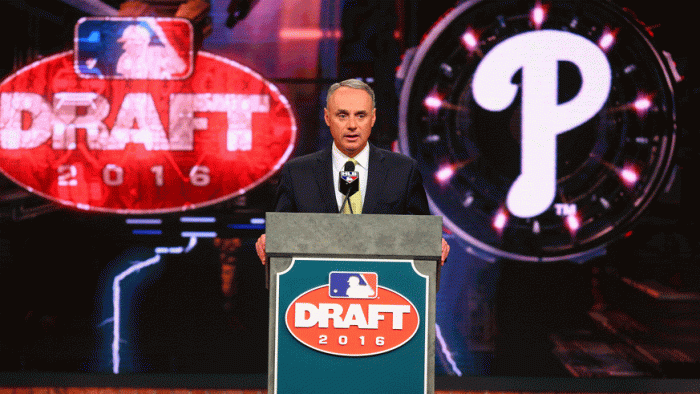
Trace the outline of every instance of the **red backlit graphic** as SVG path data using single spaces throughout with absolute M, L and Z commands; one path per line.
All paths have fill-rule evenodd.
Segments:
M 200 51 L 195 60 L 195 72 L 185 80 L 83 79 L 73 69 L 73 52 L 65 52 L 32 64 L 12 75 L 0 84 L 0 170 L 10 179 L 29 190 L 59 203 L 81 209 L 120 213 L 145 213 L 178 211 L 212 204 L 242 194 L 267 179 L 289 158 L 296 140 L 296 124 L 289 103 L 275 87 L 253 71 L 230 60 Z

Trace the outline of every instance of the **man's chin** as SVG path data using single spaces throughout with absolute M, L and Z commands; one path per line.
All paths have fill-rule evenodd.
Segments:
M 355 142 L 351 144 L 347 144 L 343 147 L 344 149 L 346 154 L 351 157 L 358 153 L 364 148 L 364 144 L 360 144 L 359 142 Z

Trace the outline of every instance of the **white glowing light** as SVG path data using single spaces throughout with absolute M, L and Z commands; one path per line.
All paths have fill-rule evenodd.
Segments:
M 635 184 L 638 180 L 639 178 L 639 174 L 632 168 L 625 168 L 621 170 L 619 174 L 621 178 L 627 185 L 631 185 Z
M 476 49 L 478 45 L 478 40 L 476 36 L 473 31 L 469 30 L 463 34 L 462 37 L 462 41 L 467 48 L 467 49 L 472 50 Z
M 113 373 L 118 374 L 120 365 L 120 350 L 121 336 L 120 332 L 121 316 L 121 287 L 120 285 L 122 280 L 133 273 L 139 271 L 143 268 L 160 262 L 160 254 L 157 254 L 149 259 L 135 264 L 115 277 L 113 281 L 113 312 L 114 314 L 112 319 L 113 323 L 112 361 Z
M 214 223 L 216 222 L 216 218 L 214 217 L 181 217 L 180 220 L 183 223 Z
M 537 28 L 541 27 L 546 17 L 545 9 L 540 5 L 542 4 L 538 4 L 532 9 L 531 14 L 531 19 L 533 23 Z
M 113 293 L 112 294 L 113 316 L 105 321 L 103 324 L 110 321 L 113 323 L 112 358 L 112 369 L 114 374 L 118 374 L 120 367 L 120 345 L 122 341 L 121 336 L 121 282 L 129 276 L 140 271 L 141 269 L 161 262 L 161 254 L 181 254 L 190 252 L 197 244 L 198 237 L 213 237 L 217 234 L 208 232 L 182 232 L 182 236 L 186 238 L 189 237 L 189 241 L 187 247 L 156 247 L 154 250 L 155 256 L 140 262 L 136 262 L 127 269 L 120 273 L 114 278 L 112 286 Z
M 580 227 L 580 221 L 576 215 L 568 215 L 566 218 L 566 223 L 570 231 L 577 231 Z
M 139 218 L 138 218 L 127 218 L 125 222 L 129 225 L 161 225 L 162 223 L 162 219 Z
M 474 196 L 473 196 L 470 191 L 465 197 L 464 202 L 463 200 L 463 205 L 465 208 L 471 206 L 471 205 L 474 201 Z
M 599 47 L 604 50 L 608 49 L 613 45 L 615 41 L 615 37 L 612 33 L 608 32 L 605 32 L 601 37 L 598 43 Z
M 454 170 L 451 165 L 446 165 L 441 168 L 435 173 L 435 178 L 439 183 L 443 184 L 449 181 L 454 175 Z
M 430 109 L 439 109 L 442 105 L 442 100 L 438 97 L 435 95 L 431 95 L 427 97 L 426 97 L 424 101 L 424 105 Z
M 196 245 L 196 239 L 199 238 L 214 238 L 218 235 L 217 234 L 216 232 L 208 231 L 184 231 L 180 233 L 183 238 L 188 238 L 191 240 L 195 240 L 194 244 L 190 243 L 192 246 Z
M 499 211 L 495 217 L 493 223 L 494 228 L 498 230 L 502 230 L 506 226 L 508 219 L 507 215 L 502 211 Z
M 652 103 L 650 99 L 646 97 L 643 97 L 636 100 L 633 105 L 636 111 L 640 112 L 644 112 L 648 110 L 651 107 Z
M 437 323 L 435 327 L 436 329 L 436 338 L 440 346 L 440 350 L 443 354 L 450 365 L 453 372 L 458 376 L 462 376 L 462 373 L 454 359 L 442 335 L 440 327 Z
M 434 134 L 430 135 L 428 135 L 424 140 L 425 143 L 435 143 L 440 142 L 441 138 L 440 135 Z

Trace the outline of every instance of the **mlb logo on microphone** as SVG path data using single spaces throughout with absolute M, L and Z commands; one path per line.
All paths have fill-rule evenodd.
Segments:
M 347 183 L 351 183 L 355 181 L 359 178 L 358 173 L 354 171 L 345 171 L 341 172 L 341 177 L 343 181 Z
M 367 299 L 373 299 L 377 297 L 377 274 L 373 272 L 340 272 L 336 271 L 329 274 L 329 297 L 334 298 Z

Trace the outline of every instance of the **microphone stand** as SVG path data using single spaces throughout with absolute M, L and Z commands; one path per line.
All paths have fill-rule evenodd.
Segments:
M 343 210 L 345 205 L 348 204 L 350 208 L 350 213 L 353 214 L 354 214 L 352 206 L 352 204 L 349 204 L 349 197 L 351 193 L 351 188 L 348 188 L 348 192 L 345 195 L 345 196 L 342 206 L 341 204 L 340 212 L 342 213 Z

